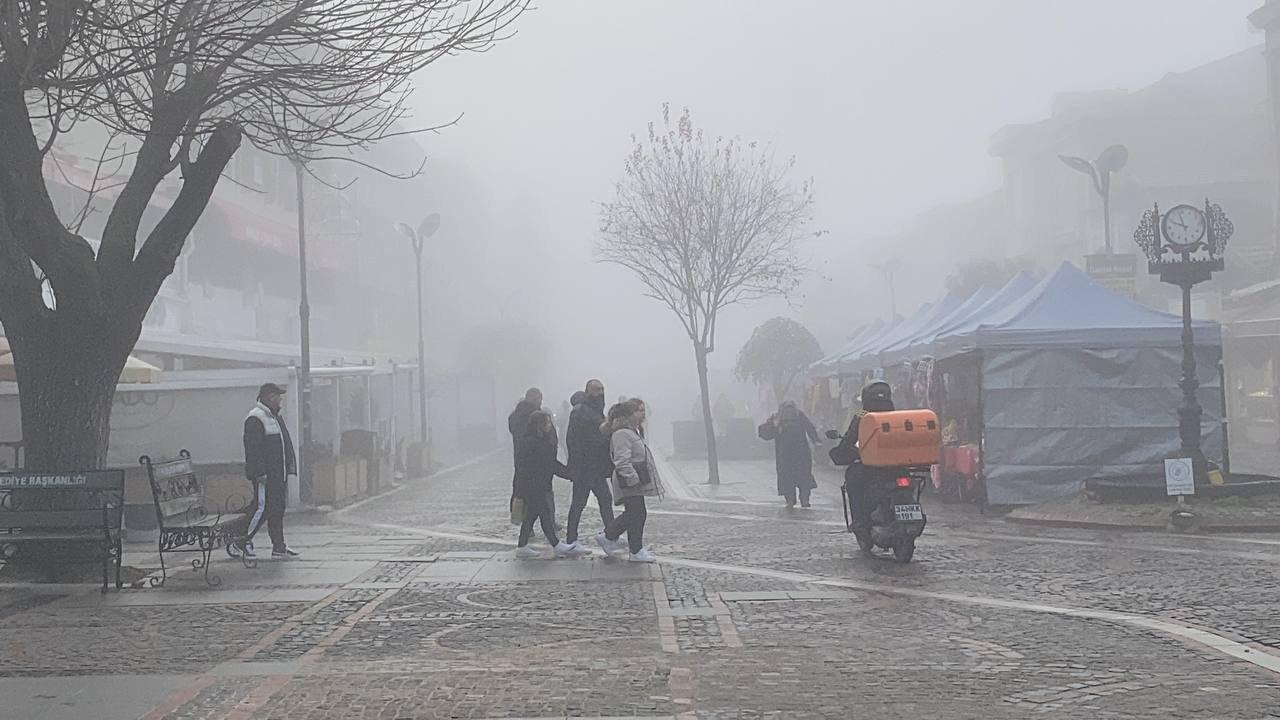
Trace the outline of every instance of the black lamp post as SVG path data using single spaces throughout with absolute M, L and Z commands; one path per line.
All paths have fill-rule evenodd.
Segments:
M 1134 234 L 1135 241 L 1149 259 L 1149 272 L 1160 276 L 1161 281 L 1178 286 L 1182 292 L 1182 376 L 1180 384 L 1184 401 L 1178 412 L 1181 446 L 1177 456 L 1192 459 L 1197 479 L 1203 478 L 1208 469 L 1201 448 L 1201 408 L 1197 395 L 1198 387 L 1191 313 L 1191 295 L 1194 285 L 1209 280 L 1214 272 L 1224 269 L 1223 255 L 1226 243 L 1235 230 L 1220 206 L 1206 200 L 1203 209 L 1188 205 L 1178 205 L 1161 215 L 1158 205 L 1144 213 L 1140 224 Z
M 418 329 L 419 411 L 419 436 L 420 446 L 425 453 L 422 471 L 428 472 L 430 468 L 430 436 L 427 411 L 427 378 L 425 356 L 422 257 L 425 240 L 432 236 L 438 229 L 440 224 L 440 215 L 434 213 L 425 217 L 416 230 L 405 223 L 396 223 L 397 230 L 411 241 L 416 261 Z

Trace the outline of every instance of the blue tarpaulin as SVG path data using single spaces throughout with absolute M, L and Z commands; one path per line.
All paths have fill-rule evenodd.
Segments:
M 988 499 L 993 505 L 1033 503 L 1078 493 L 1090 477 L 1128 478 L 1163 474 L 1162 459 L 1179 446 L 1177 409 L 1181 406 L 1181 317 L 1150 309 L 1097 283 L 1073 265 L 1065 264 L 1023 295 L 939 339 L 943 358 L 972 351 L 982 364 L 983 463 Z M 1194 324 L 1204 454 L 1217 461 L 1222 455 L 1222 393 L 1218 365 L 1221 355 L 1221 332 L 1217 323 L 1201 321 Z

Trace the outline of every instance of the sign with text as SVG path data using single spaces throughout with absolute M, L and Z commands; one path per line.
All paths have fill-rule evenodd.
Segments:
M 1117 292 L 1130 297 L 1136 297 L 1137 257 L 1132 254 L 1104 254 L 1093 254 L 1085 257 L 1086 271 L 1089 276 L 1104 286 Z
M 1085 255 L 1086 271 L 1089 276 L 1104 286 L 1133 298 L 1136 294 L 1137 256 L 1132 254 L 1104 254 Z
M 0 475 L 0 488 L 37 488 L 60 487 L 85 487 L 88 483 L 88 475 L 84 473 L 46 474 L 35 474 L 21 473 L 17 474 Z
M 1193 461 L 1189 458 L 1174 458 L 1165 460 L 1165 474 L 1167 495 L 1171 496 L 1190 495 L 1195 495 Z

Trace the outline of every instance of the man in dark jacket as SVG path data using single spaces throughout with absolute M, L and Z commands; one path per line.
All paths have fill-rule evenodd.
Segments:
M 508 419 L 509 431 L 512 437 L 513 447 L 513 466 L 519 455 L 519 444 L 525 436 L 531 416 L 536 412 L 541 411 L 544 398 L 542 391 L 535 387 L 527 390 L 523 399 L 518 402 Z M 546 501 L 551 517 L 555 516 L 555 503 L 554 492 L 548 492 Z M 513 490 L 512 497 L 516 497 L 516 473 L 513 468 Z M 558 447 L 558 437 L 553 423 L 552 434 Z
M 526 391 L 524 398 L 518 402 L 508 418 L 508 425 L 513 444 L 513 462 L 518 453 L 518 444 L 528 428 L 529 420 L 533 413 L 542 409 L 543 395 L 539 388 L 531 388 Z M 513 473 L 513 494 L 515 489 L 515 481 Z
M 249 507 L 249 520 L 245 536 L 239 543 L 246 557 L 255 557 L 253 538 L 265 520 L 272 545 L 272 558 L 283 559 L 298 557 L 299 553 L 289 548 L 285 541 L 283 527 L 288 481 L 297 482 L 297 468 L 295 451 L 289 433 L 281 416 L 285 388 L 268 382 L 260 387 L 256 404 L 244 421 L 245 474 L 253 486 L 253 500 Z
M 883 381 L 877 380 L 866 385 L 861 393 L 861 408 L 854 416 L 840 444 L 847 447 L 857 444 L 860 430 L 860 421 L 869 412 L 890 412 L 895 410 L 889 384 Z M 867 491 L 866 482 L 868 474 L 859 460 L 845 468 L 845 485 L 854 527 L 865 528 L 870 526 L 870 517 L 874 508 Z
M 586 385 L 582 401 L 572 408 L 566 433 L 567 465 L 573 488 L 572 502 L 567 522 L 566 541 L 570 546 L 576 546 L 580 521 L 589 496 L 595 494 L 603 524 L 607 526 L 613 521 L 612 498 L 609 481 L 613 471 L 609 440 L 601 429 L 605 419 L 605 388 L 601 381 L 592 378 Z

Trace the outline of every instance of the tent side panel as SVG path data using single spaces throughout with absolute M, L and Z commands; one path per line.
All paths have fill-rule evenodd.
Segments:
M 987 351 L 983 374 L 984 462 L 988 499 L 993 504 L 1026 504 L 1079 493 L 1086 479 L 1097 477 L 1129 477 L 1162 474 L 1162 457 L 1179 447 L 1177 409 L 1181 403 L 1181 392 L 1177 385 L 1181 371 L 1181 349 L 1148 347 L 1099 349 L 1067 348 Z M 1221 390 L 1218 369 L 1220 347 L 1196 348 L 1203 411 L 1202 444 L 1207 458 L 1222 459 Z

